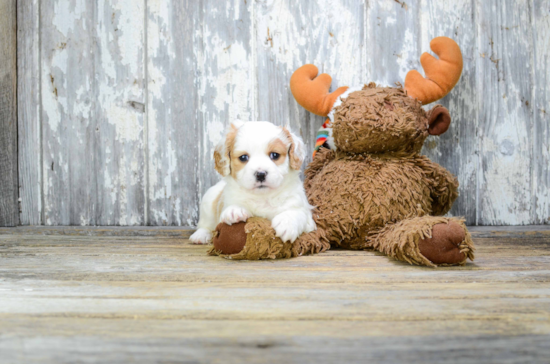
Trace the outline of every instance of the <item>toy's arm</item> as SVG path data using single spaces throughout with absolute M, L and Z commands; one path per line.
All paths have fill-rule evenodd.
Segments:
M 431 196 L 433 201 L 432 206 L 432 215 L 443 215 L 447 213 L 458 196 L 458 183 L 457 178 L 444 168 L 428 159 L 426 156 L 420 156 L 417 160 L 418 165 L 422 168 L 431 190 Z
M 305 176 L 304 185 L 306 192 L 310 186 L 312 180 L 319 171 L 323 169 L 325 165 L 326 165 L 336 157 L 334 151 L 325 148 L 321 148 L 315 155 L 311 163 L 309 164 L 304 173 Z

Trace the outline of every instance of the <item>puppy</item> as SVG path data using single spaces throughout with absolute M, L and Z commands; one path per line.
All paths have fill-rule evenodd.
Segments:
M 222 180 L 207 191 L 201 202 L 198 230 L 189 238 L 193 244 L 205 244 L 212 241 L 212 233 L 220 221 L 229 225 L 240 222 L 244 222 L 251 217 L 262 217 L 270 220 L 277 236 L 284 241 L 294 242 L 302 233 L 314 231 L 316 226 L 312 216 L 312 207 L 308 202 L 302 182 L 299 177 L 300 169 L 305 156 L 305 148 L 302 140 L 286 128 L 276 126 L 268 122 L 246 122 L 236 121 L 229 126 L 224 141 L 216 147 L 214 154 L 216 171 L 223 176 Z

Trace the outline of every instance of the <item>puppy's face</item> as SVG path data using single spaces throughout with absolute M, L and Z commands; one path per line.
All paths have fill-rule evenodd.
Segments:
M 234 122 L 230 126 L 223 143 L 218 146 L 214 154 L 217 171 L 224 176 L 230 175 L 241 187 L 256 193 L 262 193 L 279 188 L 288 174 L 294 170 L 299 170 L 304 159 L 304 146 L 302 140 L 287 129 L 280 127 L 268 122 Z

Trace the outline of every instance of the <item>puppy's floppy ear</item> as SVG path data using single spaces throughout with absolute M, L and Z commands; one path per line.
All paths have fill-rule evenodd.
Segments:
M 245 123 L 239 120 L 236 120 L 230 124 L 226 131 L 225 137 L 216 147 L 214 153 L 215 168 L 218 173 L 224 177 L 230 174 L 231 169 L 230 162 L 230 155 L 233 150 L 238 129 Z
M 225 151 L 225 140 L 222 140 L 216 147 L 214 153 L 215 168 L 218 173 L 223 177 L 227 176 L 230 172 L 230 165 L 229 167 L 230 162 L 228 156 Z
M 305 146 L 302 138 L 291 132 L 288 126 L 283 128 L 283 132 L 284 132 L 291 144 L 289 148 L 289 163 L 291 168 L 295 170 L 300 170 L 302 164 L 305 158 Z

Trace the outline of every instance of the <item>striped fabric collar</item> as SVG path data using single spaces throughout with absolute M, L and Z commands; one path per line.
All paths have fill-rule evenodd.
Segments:
M 326 120 L 319 130 L 318 129 L 315 146 L 312 157 L 314 157 L 316 153 L 327 141 L 331 133 L 332 125 L 331 121 L 328 117 Z

